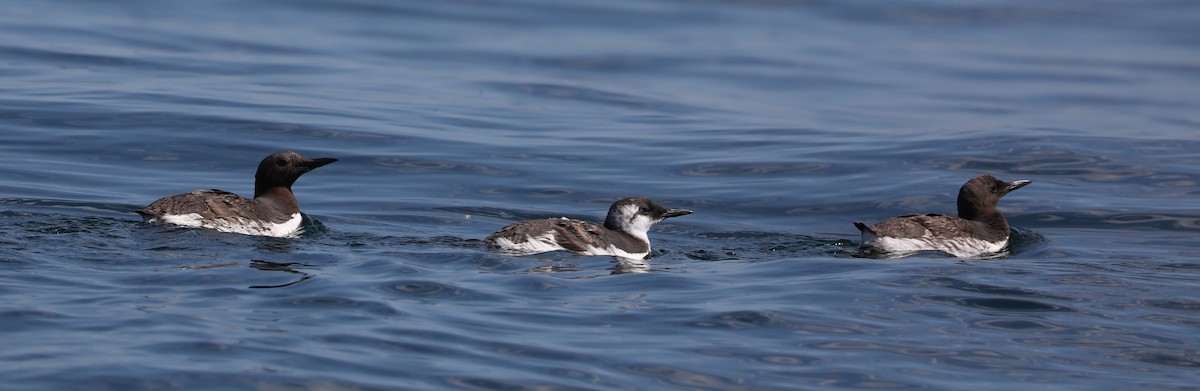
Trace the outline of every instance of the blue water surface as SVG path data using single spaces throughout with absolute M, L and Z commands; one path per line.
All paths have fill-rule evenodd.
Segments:
M 686 1 L 682 0 L 346 1 L 65 1 L 0 3 L 0 382 L 6 390 L 145 390 L 178 389 L 335 390 L 454 389 L 553 390 L 990 389 L 1196 389 L 1200 376 L 1200 5 L 1188 0 L 1106 1 Z M 250 195 L 257 161 L 278 149 L 341 160 L 303 176 L 293 188 L 308 218 L 301 238 L 268 238 L 144 224 L 133 211 L 162 196 L 213 187 Z M 1010 253 L 997 259 L 959 259 L 932 252 L 895 260 L 857 257 L 858 232 L 851 223 L 911 213 L 953 212 L 958 186 L 978 174 L 1034 181 L 1000 203 L 1015 229 Z M 556 253 L 518 258 L 489 251 L 479 239 L 513 221 L 560 216 L 600 221 L 613 199 L 639 194 L 696 213 L 654 226 L 652 258 L 643 263 Z

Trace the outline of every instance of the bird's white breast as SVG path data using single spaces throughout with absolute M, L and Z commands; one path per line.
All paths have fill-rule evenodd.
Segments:
M 909 253 L 918 251 L 937 250 L 946 252 L 957 257 L 972 257 L 1002 251 L 1007 245 L 1007 239 L 996 242 L 992 242 L 980 239 L 967 237 L 939 238 L 928 235 L 920 238 L 898 238 L 882 236 L 869 238 L 864 235 L 864 245 L 886 252 L 899 253 Z
M 206 219 L 196 213 L 176 215 L 164 215 L 159 218 L 162 222 L 187 227 L 215 229 L 217 231 L 259 236 L 286 237 L 295 237 L 302 233 L 301 225 L 303 218 L 300 213 L 293 214 L 290 219 L 282 223 L 276 223 L 250 220 L 242 218 L 226 218 Z
M 641 259 L 648 255 L 648 252 L 636 253 L 630 253 L 623 250 L 614 245 L 609 245 L 603 248 L 589 245 L 586 252 L 582 252 L 579 254 L 588 255 L 603 255 L 612 256 L 635 259 Z

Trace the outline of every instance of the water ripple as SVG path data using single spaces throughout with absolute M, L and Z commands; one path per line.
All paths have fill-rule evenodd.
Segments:
M 1000 298 L 961 297 L 929 295 L 930 296 L 917 296 L 916 299 L 929 302 L 936 303 L 952 304 L 977 309 L 1024 312 L 1075 312 L 1068 307 L 1028 300 Z
M 544 99 L 579 102 L 613 106 L 632 109 L 672 113 L 691 113 L 709 110 L 673 102 L 634 95 L 606 91 L 599 89 L 560 84 L 492 82 L 485 85 L 490 88 L 502 92 Z
M 1196 341 L 1200 178 L 1196 7 L 1188 0 L 1089 3 L 924 1 L 868 5 L 864 2 L 595 0 L 482 2 L 294 1 L 155 3 L 66 1 L 9 3 L 0 18 L 0 250 L 0 380 L 6 389 L 286 389 L 741 390 L 855 388 L 959 389 L 977 385 L 1079 389 L 1191 389 L 1198 383 Z M 265 238 L 141 223 L 134 210 L 157 197 L 211 186 L 251 195 L 255 168 L 263 154 L 283 148 L 342 159 L 296 182 L 307 232 L 299 238 Z M 933 253 L 886 261 L 854 257 L 859 237 L 849 222 L 909 213 L 952 212 L 960 183 L 982 173 L 1036 182 L 1000 203 L 1014 228 L 1010 253 L 1001 259 L 964 260 Z M 614 198 L 638 193 L 697 213 L 653 226 L 651 258 L 637 261 L 556 253 L 519 258 L 491 251 L 479 239 L 512 221 L 564 215 L 599 222 Z
M 724 164 L 710 163 L 683 167 L 680 171 L 683 176 L 743 176 L 772 175 L 800 175 L 829 169 L 832 165 L 823 163 L 756 163 Z
M 484 165 L 466 165 L 454 163 L 446 161 L 439 161 L 390 156 L 380 156 L 372 158 L 373 163 L 378 166 L 388 168 L 400 173 L 407 174 L 433 173 L 447 171 L 461 171 L 480 175 L 504 177 L 520 175 L 516 172 L 504 170 Z

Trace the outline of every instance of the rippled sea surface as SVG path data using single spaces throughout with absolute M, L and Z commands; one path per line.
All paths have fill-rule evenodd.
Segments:
M 68 1 L 3 3 L 0 12 L 0 377 L 5 390 L 144 390 L 177 389 L 338 390 L 446 389 L 567 390 L 641 389 L 1195 389 L 1200 380 L 1200 5 L 1190 0 L 1106 1 L 683 1 L 661 0 L 505 1 Z M 302 177 L 294 188 L 308 219 L 301 238 L 264 238 L 143 224 L 133 211 L 164 195 L 212 187 L 250 195 L 257 161 L 279 149 L 341 160 Z M 850 223 L 912 213 L 953 212 L 958 186 L 978 174 L 1034 181 L 1000 203 L 1015 229 L 1010 254 L 996 259 L 958 259 L 931 252 L 900 259 L 857 258 L 858 231 Z M 600 221 L 613 199 L 640 194 L 697 213 L 654 226 L 652 258 L 643 264 L 557 253 L 519 258 L 487 251 L 480 239 L 515 220 L 560 216 Z

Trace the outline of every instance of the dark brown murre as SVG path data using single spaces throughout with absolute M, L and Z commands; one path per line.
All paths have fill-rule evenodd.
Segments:
M 271 154 L 261 161 L 255 175 L 255 192 L 253 198 L 244 198 L 234 193 L 216 189 L 208 190 L 196 190 L 190 193 L 164 197 L 137 211 L 149 223 L 161 222 L 182 226 L 214 229 L 220 231 L 263 236 L 286 237 L 298 235 L 301 230 L 302 215 L 291 187 L 300 176 L 314 169 L 336 161 L 332 158 L 306 158 L 295 152 L 285 151 Z
M 869 227 L 860 221 L 853 224 L 862 232 L 862 249 L 890 253 L 907 253 L 926 250 L 940 250 L 958 257 L 973 257 L 999 252 L 1007 246 L 1010 233 L 1010 228 L 1005 218 L 996 208 L 1001 197 L 1032 182 L 1028 180 L 1005 182 L 988 175 L 984 175 L 969 180 L 960 189 L 957 201 L 958 217 L 941 214 L 907 215 L 891 218 Z
M 666 208 L 645 197 L 629 197 L 614 202 L 609 210 L 603 226 L 584 221 L 565 218 L 553 218 L 518 222 L 507 226 L 484 239 L 486 243 L 504 252 L 516 255 L 527 255 L 560 250 L 570 251 L 582 255 L 607 255 L 638 259 L 644 258 L 651 250 L 648 232 L 652 225 L 668 218 L 692 214 L 691 210 Z

